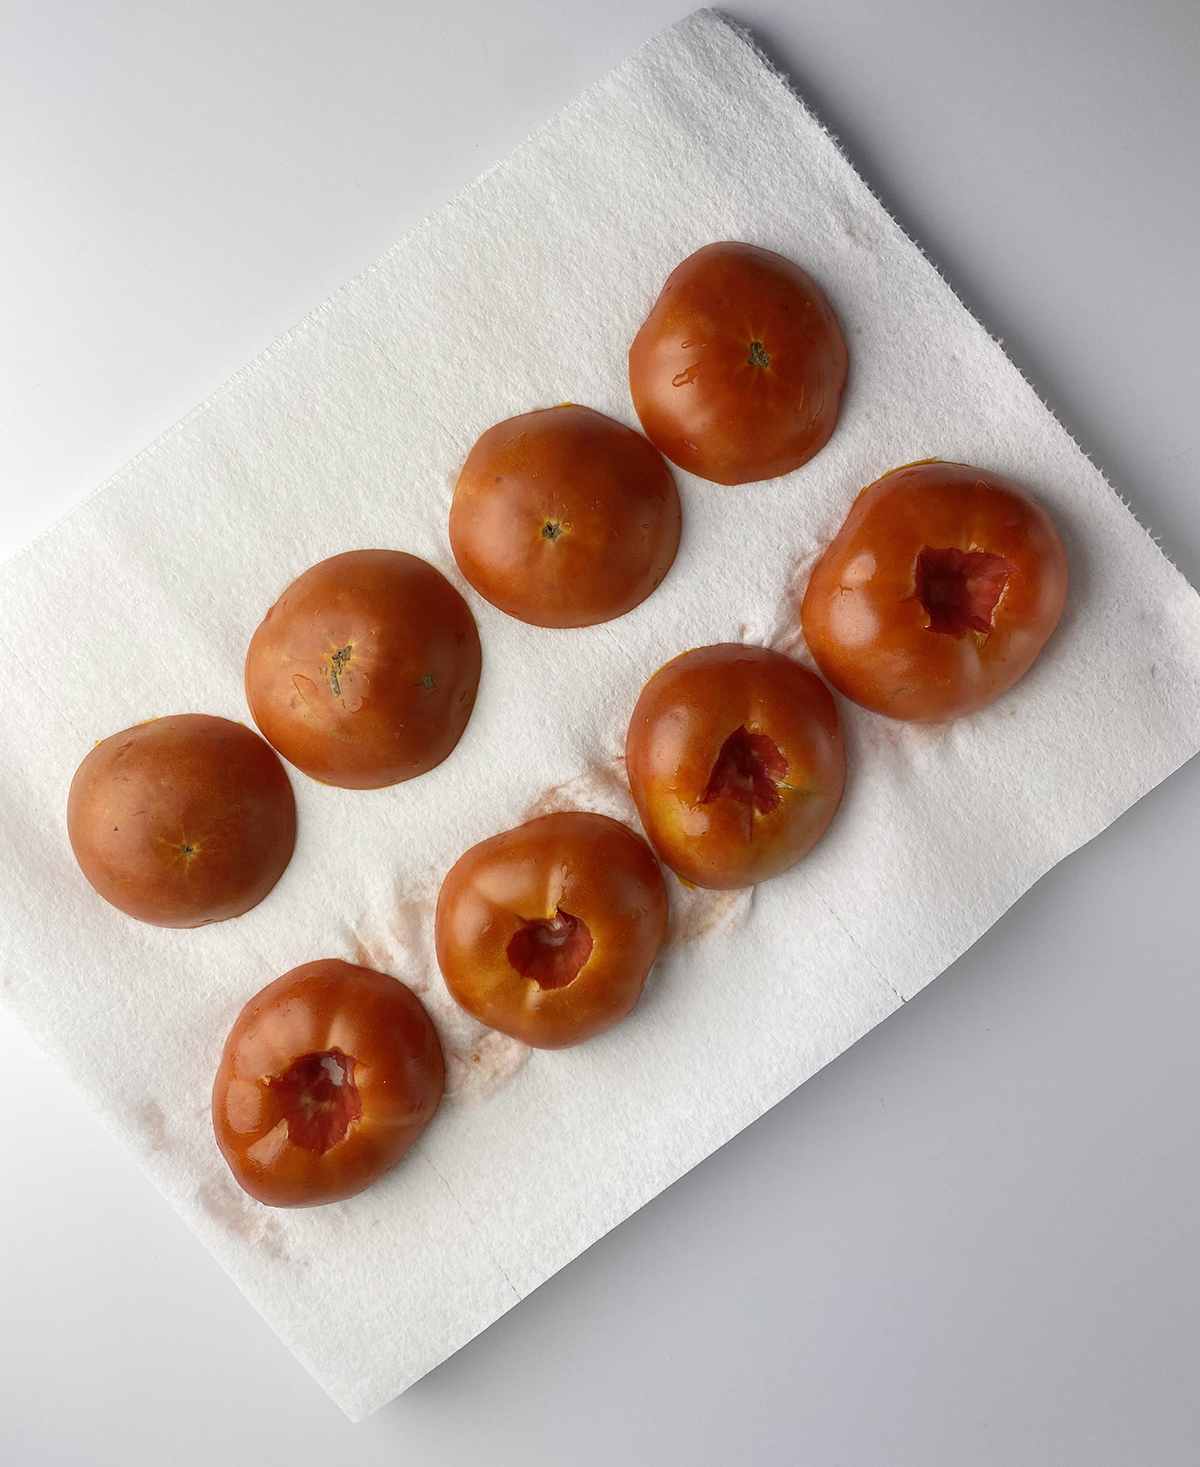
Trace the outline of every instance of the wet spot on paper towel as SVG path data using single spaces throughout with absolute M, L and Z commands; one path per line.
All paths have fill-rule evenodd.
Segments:
M 437 1029 L 447 1063 L 445 1101 L 475 1106 L 492 1098 L 523 1068 L 531 1053 L 530 1047 L 486 1027 L 460 1007 L 449 994 L 437 964 L 434 937 L 434 917 L 439 882 L 432 876 L 400 893 L 388 910 L 367 915 L 353 931 L 353 961 L 396 976 L 420 997 Z
M 686 945 L 705 937 L 733 931 L 745 921 L 752 908 L 754 887 L 722 891 L 687 886 L 679 879 L 668 874 L 668 886 L 670 901 L 670 919 L 666 943 L 667 947 Z
M 151 1098 L 143 1104 L 138 1113 L 138 1123 L 145 1139 L 153 1151 L 162 1151 L 168 1145 L 166 1116 L 161 1106 Z
M 279 1222 L 268 1214 L 267 1207 L 253 1201 L 230 1181 L 221 1180 L 205 1183 L 198 1190 L 198 1199 L 207 1212 L 237 1237 L 261 1249 L 276 1260 L 285 1261 L 288 1255 L 282 1244 L 282 1234 Z
M 624 755 L 618 754 L 595 764 L 581 774 L 546 791 L 529 805 L 522 818 L 527 821 L 552 813 L 587 811 L 606 815 L 641 831 L 636 808 L 627 781 Z

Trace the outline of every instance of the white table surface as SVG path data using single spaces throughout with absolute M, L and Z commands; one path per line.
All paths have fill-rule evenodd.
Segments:
M 1200 1458 L 1200 761 L 1194 761 L 1042 881 L 945 975 L 780 1106 L 570 1266 L 409 1392 L 358 1427 L 342 1417 L 14 1022 L 0 1013 L 10 1123 L 0 1128 L 0 1456 L 16 1464 L 411 1464 L 882 1467 L 1193 1467 Z M 26 543 L 310 309 L 655 31 L 687 11 L 672 0 L 336 0 L 4 0 L 0 24 L 0 555 Z M 874 188 L 1012 356 L 1193 583 L 1200 582 L 1200 11 L 1194 0 L 747 0 L 727 6 L 790 75 Z M 36 645 L 36 627 L 7 628 L 10 644 Z

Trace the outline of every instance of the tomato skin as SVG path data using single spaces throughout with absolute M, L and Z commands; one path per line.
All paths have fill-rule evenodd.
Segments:
M 439 895 L 435 921 L 437 958 L 448 987 L 457 1002 L 486 1024 L 533 1047 L 552 1049 L 573 1046 L 613 1026 L 633 1009 L 667 932 L 668 898 L 660 867 L 646 843 L 621 823 L 595 813 L 565 812 L 546 815 L 479 843 L 462 856 L 446 876 Z M 508 956 L 519 931 L 532 923 L 549 923 L 562 911 L 586 925 L 592 944 L 584 965 L 566 986 L 545 988 L 520 973 Z
M 807 645 L 825 677 L 845 696 L 875 712 L 904 721 L 937 723 L 975 712 L 1003 694 L 1026 673 L 1054 629 L 1065 604 L 1069 581 L 1066 555 L 1056 529 L 1043 508 L 1019 486 L 1002 476 L 965 465 L 935 461 L 901 467 L 861 491 L 845 522 L 812 573 L 800 610 Z M 1006 578 L 998 601 L 990 610 L 990 631 L 970 629 L 955 634 L 934 628 L 932 615 L 917 593 L 919 558 L 928 550 L 997 559 Z
M 213 1088 L 212 1111 L 216 1141 L 238 1184 L 259 1202 L 278 1207 L 303 1207 L 338 1201 L 358 1194 L 390 1171 L 426 1128 L 443 1096 L 445 1069 L 443 1052 L 431 1020 L 416 995 L 393 976 L 329 958 L 302 965 L 270 983 L 245 1005 L 226 1040 Z M 279 1097 L 279 1080 L 299 1058 L 332 1051 L 351 1057 L 360 1113 L 337 1142 L 322 1152 L 295 1143 Z
M 481 650 L 474 620 L 463 598 L 435 568 L 415 556 L 393 550 L 361 550 L 330 557 L 307 570 L 285 590 L 252 637 L 245 663 L 246 698 L 260 731 L 283 757 L 313 779 L 341 788 L 373 789 L 392 785 L 427 772 L 448 757 L 464 731 L 474 703 L 481 667 Z
M 641 434 L 587 407 L 569 403 L 515 417 L 490 427 L 473 446 L 457 483 L 449 519 L 450 544 L 462 574 L 482 596 L 505 613 L 533 625 L 559 628 L 591 626 L 625 614 L 643 601 L 662 581 L 674 560 L 681 532 L 681 506 L 672 475 L 661 455 Z
M 818 677 L 783 654 L 758 646 L 719 644 L 687 651 L 666 664 L 648 681 L 633 711 L 626 740 L 626 766 L 631 789 L 647 835 L 662 861 L 695 886 L 732 890 L 754 884 L 789 869 L 815 845 L 832 821 L 844 790 L 846 767 L 840 722 L 832 696 Z M 755 739 L 768 739 L 785 766 L 766 782 L 776 808 L 763 811 L 744 799 L 711 791 L 723 755 L 740 730 Z
M 848 355 L 840 324 L 824 293 L 806 273 L 785 257 L 749 244 L 725 241 L 704 246 L 673 270 L 629 351 L 630 388 L 635 409 L 648 438 L 673 464 L 723 486 L 765 480 L 791 472 L 812 458 L 833 434 L 848 368 Z
M 204 714 L 181 714 L 152 720 L 101 740 L 84 758 L 72 779 L 67 802 L 67 831 L 78 864 L 90 884 L 110 905 L 147 924 L 170 928 L 193 928 L 246 913 L 265 897 L 282 874 L 293 852 L 296 823 L 294 799 L 287 774 L 272 748 L 244 725 Z

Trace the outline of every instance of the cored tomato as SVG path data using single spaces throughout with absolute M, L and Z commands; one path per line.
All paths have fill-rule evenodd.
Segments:
M 450 545 L 463 575 L 482 596 L 507 614 L 533 625 L 558 628 L 590 626 L 619 616 L 641 603 L 661 582 L 675 558 L 681 531 L 681 504 L 671 473 L 659 452 L 640 434 L 589 408 L 569 403 L 512 418 L 487 429 L 472 449 L 456 485 L 449 521 Z
M 338 960 L 319 960 L 291 970 L 259 992 L 240 1013 L 226 1041 L 214 1085 L 211 1109 L 217 1143 L 240 1186 L 259 1201 L 277 1207 L 301 1207 L 342 1200 L 361 1192 L 388 1172 L 422 1133 L 438 1107 L 444 1088 L 445 1065 L 439 1038 L 420 1000 L 399 979 Z
M 901 467 L 861 491 L 846 521 L 812 573 L 802 604 L 802 626 L 810 651 L 824 675 L 845 696 L 874 711 L 898 719 L 932 724 L 971 713 L 1003 694 L 1029 669 L 1059 620 L 1068 592 L 1068 566 L 1062 543 L 1047 513 L 1020 486 L 996 474 L 959 464 L 932 461 Z
M 446 876 L 439 895 L 435 923 L 437 958 L 450 992 L 461 1005 L 487 1025 L 537 1048 L 559 1048 L 577 1044 L 614 1025 L 633 1009 L 666 934 L 668 897 L 660 867 L 646 844 L 623 824 L 595 813 L 564 812 L 544 816 L 478 844 L 462 856 Z
M 481 667 L 480 645 L 474 620 L 463 598 L 435 568 L 415 556 L 393 550 L 362 550 L 337 555 L 308 569 L 284 591 L 250 640 L 244 678 L 248 703 L 260 731 L 283 757 L 319 782 L 345 788 L 372 789 L 392 785 L 429 771 L 447 757 L 463 734 L 474 703 Z
M 846 770 L 840 722 L 832 696 L 818 677 L 783 654 L 757 646 L 720 644 L 687 651 L 662 667 L 646 685 L 634 709 L 626 740 L 626 765 L 631 789 L 648 837 L 661 859 L 687 881 L 706 888 L 730 889 L 748 886 L 783 872 L 808 853 L 829 826 L 843 794 Z
M 723 242 L 702 247 L 674 269 L 629 351 L 629 377 L 633 403 L 647 437 L 671 462 L 710 481 L 731 485 L 772 478 L 794 470 L 814 456 L 833 434 L 848 367 L 847 348 L 837 317 L 818 285 L 793 262 L 777 254 L 745 243 Z
M 114 907 L 150 925 L 189 929 L 242 914 L 261 902 L 282 874 L 291 857 L 295 835 L 295 805 L 287 774 L 273 750 L 245 725 L 203 714 L 184 714 L 151 720 L 100 741 L 81 762 L 70 785 L 67 807 L 68 835 L 79 866 L 92 887 Z

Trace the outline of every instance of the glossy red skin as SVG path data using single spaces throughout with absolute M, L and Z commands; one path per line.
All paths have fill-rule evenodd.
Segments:
M 259 992 L 241 1011 L 226 1041 L 213 1087 L 212 1112 L 216 1141 L 238 1184 L 259 1201 L 275 1207 L 304 1207 L 344 1200 L 364 1190 L 389 1172 L 426 1128 L 443 1096 L 445 1070 L 443 1053 L 434 1027 L 418 997 L 394 977 L 338 960 L 318 960 L 289 971 Z M 302 1055 L 336 1049 L 356 1059 L 354 1078 L 361 1104 L 361 1117 L 351 1123 L 343 1138 L 321 1154 L 292 1143 L 269 1079 L 282 1075 Z
M 191 928 L 241 915 L 260 903 L 282 874 L 292 855 L 296 825 L 294 799 L 287 774 L 274 751 L 245 725 L 200 713 L 157 718 L 100 741 L 81 762 L 71 783 L 67 806 L 68 835 L 78 864 L 92 887 L 113 906 L 144 923 L 168 928 Z
M 317 781 L 342 788 L 373 789 L 392 785 L 427 772 L 447 758 L 463 733 L 473 707 L 481 668 L 481 651 L 474 620 L 463 598 L 437 570 L 416 556 L 392 550 L 360 550 L 335 556 L 308 569 L 285 590 L 252 637 L 245 666 L 246 697 L 258 728 L 284 758 Z
M 710 889 L 737 889 L 757 883 L 789 869 L 812 849 L 831 823 L 843 793 L 846 769 L 840 722 L 832 696 L 818 677 L 783 654 L 757 646 L 719 644 L 687 651 L 666 664 L 647 683 L 633 711 L 626 740 L 626 770 L 645 832 L 661 859 L 689 883 Z M 731 796 L 703 801 L 713 769 L 727 739 L 740 727 L 771 738 L 787 762 L 778 808 L 764 814 Z
M 544 816 L 480 843 L 467 852 L 447 874 L 439 895 L 435 923 L 437 958 L 448 988 L 458 1003 L 489 1026 L 534 1047 L 552 1049 L 573 1046 L 613 1026 L 633 1009 L 667 932 L 668 908 L 666 886 L 657 861 L 645 842 L 621 823 L 595 813 L 564 812 Z M 593 940 L 592 952 L 573 982 L 561 988 L 544 989 L 518 973 L 508 959 L 508 944 L 526 922 L 552 919 L 559 907 L 586 923 Z
M 456 486 L 449 522 L 450 544 L 462 574 L 484 598 L 511 616 L 534 625 L 559 628 L 590 626 L 618 617 L 641 603 L 660 583 L 673 563 L 681 532 L 681 507 L 674 480 L 661 455 L 642 435 L 589 408 L 571 403 L 511 418 L 488 429 L 471 450 Z
M 880 714 L 906 721 L 934 724 L 974 712 L 1001 696 L 1025 674 L 1054 630 L 1066 601 L 1069 571 L 1064 547 L 1049 516 L 1031 496 L 1009 479 L 965 465 L 937 461 L 906 466 L 885 475 L 860 493 L 842 527 L 812 573 L 801 607 L 802 626 L 811 654 L 830 683 L 846 697 Z M 931 629 L 928 612 L 914 594 L 916 559 L 925 546 L 983 551 L 1002 557 L 1014 567 L 992 616 L 992 631 L 955 635 Z
M 633 403 L 647 437 L 673 464 L 723 486 L 769 479 L 791 472 L 812 458 L 833 434 L 848 368 L 847 348 L 837 317 L 822 291 L 804 271 L 782 256 L 746 243 L 722 242 L 698 249 L 673 271 L 629 351 L 629 377 Z M 766 365 L 755 364 L 761 353 L 769 359 Z

